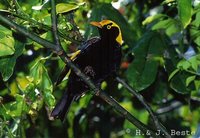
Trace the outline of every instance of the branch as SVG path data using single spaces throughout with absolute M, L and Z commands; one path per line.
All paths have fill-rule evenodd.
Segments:
M 56 46 L 57 49 L 58 47 L 58 50 L 62 48 L 61 47 L 60 41 L 58 35 L 57 24 L 56 11 L 55 0 L 51 0 L 51 14 L 52 26 L 52 30 L 55 42 Z
M 183 104 L 179 101 L 172 101 L 170 104 L 170 105 L 160 108 L 156 110 L 156 114 L 159 115 L 164 114 L 171 111 L 176 109 L 182 106 Z
M 12 28 L 17 31 L 29 38 L 35 41 L 45 47 L 50 49 L 58 55 L 64 61 L 66 65 L 72 69 L 76 74 L 76 75 L 82 79 L 82 81 L 86 83 L 90 88 L 95 95 L 100 97 L 116 110 L 119 113 L 132 123 L 134 125 L 141 130 L 145 135 L 148 130 L 150 132 L 149 136 L 151 136 L 158 137 L 154 131 L 152 130 L 146 125 L 141 122 L 136 118 L 129 113 L 129 112 L 116 102 L 116 100 L 109 96 L 104 92 L 95 86 L 94 84 L 89 77 L 82 73 L 72 62 L 67 56 L 67 55 L 64 50 L 60 49 L 62 48 L 56 48 L 58 47 L 54 44 L 46 40 L 39 37 L 32 32 L 30 32 L 24 28 L 15 23 L 0 15 L 0 21 L 4 23 Z
M 162 107 L 156 110 L 156 114 L 159 115 L 164 114 L 168 112 L 170 112 L 178 108 L 179 108 L 185 104 L 186 103 L 182 103 L 182 102 L 175 99 L 171 101 L 169 101 L 171 102 L 167 104 L 167 106 Z M 190 103 L 191 105 L 189 106 L 194 106 L 199 107 L 200 105 L 200 99 L 196 97 L 190 97 Z
M 194 97 L 192 97 L 190 98 L 191 102 L 195 102 L 199 104 L 197 105 L 200 105 L 200 98 Z
M 152 118 L 155 125 L 157 129 L 158 130 L 162 130 L 160 131 L 168 137 L 171 137 L 169 133 L 168 133 L 166 129 L 159 121 L 157 117 L 154 113 L 150 106 L 148 104 L 145 100 L 142 95 L 141 95 L 132 88 L 132 87 L 119 77 L 116 77 L 116 80 L 120 83 L 132 94 L 140 101 L 149 113 L 151 117 Z

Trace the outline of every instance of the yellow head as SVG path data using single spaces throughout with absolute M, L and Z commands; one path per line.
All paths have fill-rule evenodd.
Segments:
M 117 28 L 119 32 L 118 37 L 117 35 L 116 40 L 121 46 L 123 42 L 121 30 L 119 26 L 114 22 L 110 20 L 103 20 L 100 22 L 90 22 L 90 24 L 99 28 L 105 28 L 109 30 L 112 30 L 112 28 Z

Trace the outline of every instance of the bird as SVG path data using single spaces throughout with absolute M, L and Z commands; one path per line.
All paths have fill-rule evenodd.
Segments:
M 90 22 L 91 25 L 98 28 L 99 36 L 93 37 L 83 43 L 77 51 L 70 57 L 73 63 L 86 75 L 93 81 L 96 86 L 100 86 L 101 82 L 105 80 L 107 77 L 116 75 L 120 67 L 121 59 L 122 55 L 121 48 L 123 42 L 121 30 L 118 24 L 111 20 L 103 20 L 99 22 L 94 21 Z M 89 90 L 89 87 L 77 76 L 75 72 L 71 71 L 69 67 L 66 66 L 58 79 L 57 84 L 58 84 L 63 80 L 64 76 L 70 72 L 69 77 L 67 84 L 67 88 L 63 94 L 61 98 L 52 111 L 51 113 L 51 117 L 61 119 L 59 120 L 64 121 L 65 117 L 68 112 L 72 102 L 80 98 L 85 92 Z

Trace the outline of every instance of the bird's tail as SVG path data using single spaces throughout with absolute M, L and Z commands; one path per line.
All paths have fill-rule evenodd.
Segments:
M 70 107 L 72 102 L 73 102 L 75 98 L 76 97 L 72 95 L 69 89 L 63 94 L 63 95 L 59 102 L 57 103 L 51 114 L 52 117 L 57 118 L 58 118 L 62 121 L 64 121 L 65 116 L 69 110 Z

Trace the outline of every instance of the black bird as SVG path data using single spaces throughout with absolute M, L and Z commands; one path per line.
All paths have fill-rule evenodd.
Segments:
M 115 75 L 120 66 L 121 58 L 121 46 L 123 42 L 120 27 L 114 22 L 110 20 L 103 20 L 100 22 L 91 22 L 90 24 L 97 27 L 99 31 L 100 37 L 95 37 L 90 39 L 83 43 L 82 47 L 70 58 L 74 61 L 73 62 L 82 72 L 90 77 L 96 85 L 98 85 L 109 76 L 111 75 Z M 55 118 L 59 118 L 63 121 L 67 112 L 68 112 L 70 106 L 73 101 L 78 98 L 85 92 L 90 89 L 89 88 L 72 70 L 69 76 L 69 77 L 67 89 L 60 100 L 52 111 L 51 116 Z M 65 76 L 69 70 L 70 69 L 66 67 L 63 72 L 61 76 Z M 62 78 L 58 80 L 58 83 L 62 81 L 63 77 L 60 77 Z

